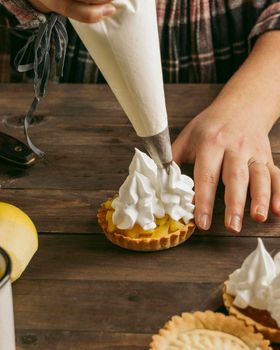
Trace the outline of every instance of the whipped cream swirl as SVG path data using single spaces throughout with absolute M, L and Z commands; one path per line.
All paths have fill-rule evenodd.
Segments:
M 269 287 L 268 298 L 268 308 L 267 308 L 270 313 L 272 317 L 276 322 L 279 328 L 280 326 L 280 252 L 275 255 L 274 260 L 275 265 L 276 269 L 276 276 L 272 282 Z
M 245 308 L 249 306 L 262 310 L 267 309 L 267 299 L 268 287 L 276 275 L 276 270 L 274 262 L 272 258 L 265 248 L 261 239 L 258 239 L 258 245 L 255 251 L 254 251 L 246 258 L 241 267 L 232 273 L 229 278 L 229 283 L 227 289 L 228 293 L 235 296 L 234 303 L 237 306 L 241 308 Z
M 166 213 L 173 219 L 177 221 L 183 219 L 185 223 L 188 223 L 193 217 L 194 206 L 192 202 L 193 202 L 194 193 L 191 189 L 194 187 L 194 183 L 192 179 L 186 175 L 182 175 L 179 167 L 174 161 L 170 168 L 169 174 L 165 171 L 160 171 L 160 177 L 159 181 L 160 187 L 158 193 L 158 195 Z
M 273 259 L 265 247 L 261 239 L 259 237 L 257 248 L 246 258 L 241 267 L 232 273 L 229 277 L 229 282 L 227 286 L 227 292 L 231 295 L 235 297 L 233 304 L 242 309 L 250 306 L 260 310 L 265 310 L 269 311 L 272 317 L 280 328 L 280 252 Z
M 272 317 L 276 322 L 279 328 L 280 326 L 280 274 L 278 275 L 277 275 L 275 279 L 274 279 L 269 287 L 268 298 L 268 304 L 267 309 L 270 313 Z
M 185 175 L 182 175 L 179 167 L 174 161 L 171 165 L 169 175 L 165 170 L 158 168 L 154 161 L 147 155 L 135 148 L 135 154 L 129 167 L 129 174 L 119 191 L 119 196 L 112 202 L 112 206 L 115 210 L 112 218 L 115 225 L 120 229 L 131 229 L 135 224 L 139 224 L 144 230 L 150 230 L 156 228 L 155 218 L 161 218 L 168 214 L 172 219 L 177 221 L 183 219 L 186 224 L 193 218 L 194 205 L 192 204 L 194 195 L 193 188 L 194 184 L 192 179 Z

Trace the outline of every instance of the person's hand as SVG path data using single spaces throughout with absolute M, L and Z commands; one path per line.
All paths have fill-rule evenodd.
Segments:
M 238 114 L 234 108 L 220 108 L 212 105 L 191 121 L 180 134 L 173 144 L 173 150 L 174 160 L 179 163 L 186 162 L 194 163 L 195 197 L 195 221 L 200 228 L 206 230 L 210 228 L 216 190 L 220 175 L 225 186 L 225 225 L 227 229 L 236 232 L 241 230 L 242 222 L 248 187 L 249 186 L 251 198 L 251 207 L 250 212 L 253 219 L 262 222 L 266 221 L 271 199 L 271 208 L 276 215 L 280 216 L 280 172 L 273 162 L 267 127 L 246 115 Z
M 55 12 L 67 17 L 75 19 L 81 22 L 90 23 L 97 22 L 101 20 L 105 17 L 113 15 L 116 11 L 116 9 L 111 3 L 112 0 L 29 0 L 29 1 L 33 7 L 42 12 Z

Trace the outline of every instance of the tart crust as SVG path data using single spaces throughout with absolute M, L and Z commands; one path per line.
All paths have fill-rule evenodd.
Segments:
M 215 313 L 211 311 L 206 312 L 184 313 L 180 316 L 173 316 L 171 320 L 160 330 L 158 334 L 153 336 L 150 346 L 150 350 L 194 350 L 198 349 L 203 350 L 221 350 L 225 349 L 230 350 L 273 350 L 270 346 L 270 342 L 264 339 L 262 334 L 254 332 L 254 328 L 250 326 L 232 316 L 226 316 L 220 313 Z
M 280 343 L 280 328 L 274 328 L 266 326 L 256 321 L 250 317 L 246 315 L 238 308 L 233 304 L 234 298 L 232 295 L 228 294 L 226 290 L 228 281 L 226 281 L 225 284 L 223 291 L 223 300 L 224 304 L 230 315 L 234 315 L 237 319 L 242 320 L 249 326 L 253 326 L 257 331 L 263 334 L 265 338 L 269 339 L 272 342 Z
M 179 230 L 173 232 L 159 238 L 132 238 L 124 235 L 121 231 L 117 229 L 112 232 L 108 232 L 107 226 L 106 214 L 108 210 L 105 206 L 105 201 L 100 207 L 97 214 L 98 222 L 105 234 L 108 239 L 114 244 L 126 249 L 137 251 L 157 251 L 171 248 L 176 246 L 186 241 L 193 233 L 196 227 L 193 221 L 192 221 Z M 111 197 L 108 201 L 112 200 Z

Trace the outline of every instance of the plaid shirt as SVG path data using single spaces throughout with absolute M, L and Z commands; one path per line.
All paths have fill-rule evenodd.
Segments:
M 164 81 L 170 83 L 188 82 L 193 83 L 205 83 L 226 82 L 229 78 L 245 60 L 251 47 L 259 36 L 267 31 L 280 29 L 280 0 L 157 0 L 158 19 L 162 58 Z M 23 46 L 32 28 L 37 27 L 39 23 L 46 20 L 45 16 L 37 12 L 25 0 L 0 0 L 0 53 L 0 81 L 24 81 L 31 79 L 25 74 L 20 74 L 14 71 L 11 64 L 17 51 Z M 66 23 L 69 37 L 64 73 L 61 82 L 76 82 L 80 83 L 103 82 L 105 81 L 69 22 Z M 25 32 L 15 30 L 13 26 L 17 22 L 26 28 Z M 8 32 L 8 18 L 11 27 Z

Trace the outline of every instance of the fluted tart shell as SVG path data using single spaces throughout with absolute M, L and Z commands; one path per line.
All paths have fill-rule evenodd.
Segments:
M 280 343 L 280 329 L 277 325 L 275 321 L 270 315 L 269 312 L 255 309 L 249 308 L 243 310 L 237 307 L 233 303 L 235 297 L 227 293 L 227 287 L 228 281 L 226 281 L 223 291 L 223 300 L 224 304 L 230 315 L 234 316 L 238 319 L 244 321 L 246 325 L 254 327 L 256 331 L 262 333 L 266 339 L 268 339 L 272 342 Z
M 106 217 L 109 210 L 108 205 L 114 199 L 109 198 L 106 202 L 102 203 L 99 209 L 97 214 L 98 222 L 107 238 L 114 244 L 123 248 L 135 251 L 158 251 L 171 248 L 179 245 L 186 241 L 193 233 L 196 227 L 193 221 L 183 225 L 180 223 L 181 228 L 173 232 L 171 232 L 163 236 L 156 238 L 132 238 L 125 234 L 125 230 L 121 230 L 116 227 L 110 229 L 108 221 Z
M 261 333 L 255 333 L 253 327 L 247 326 L 244 322 L 239 320 L 232 316 L 226 316 L 220 313 L 215 313 L 211 311 L 204 311 L 206 312 L 184 313 L 180 316 L 173 316 L 171 320 L 161 329 L 158 334 L 153 336 L 150 346 L 150 350 L 226 350 L 272 350 L 269 341 L 265 340 Z

